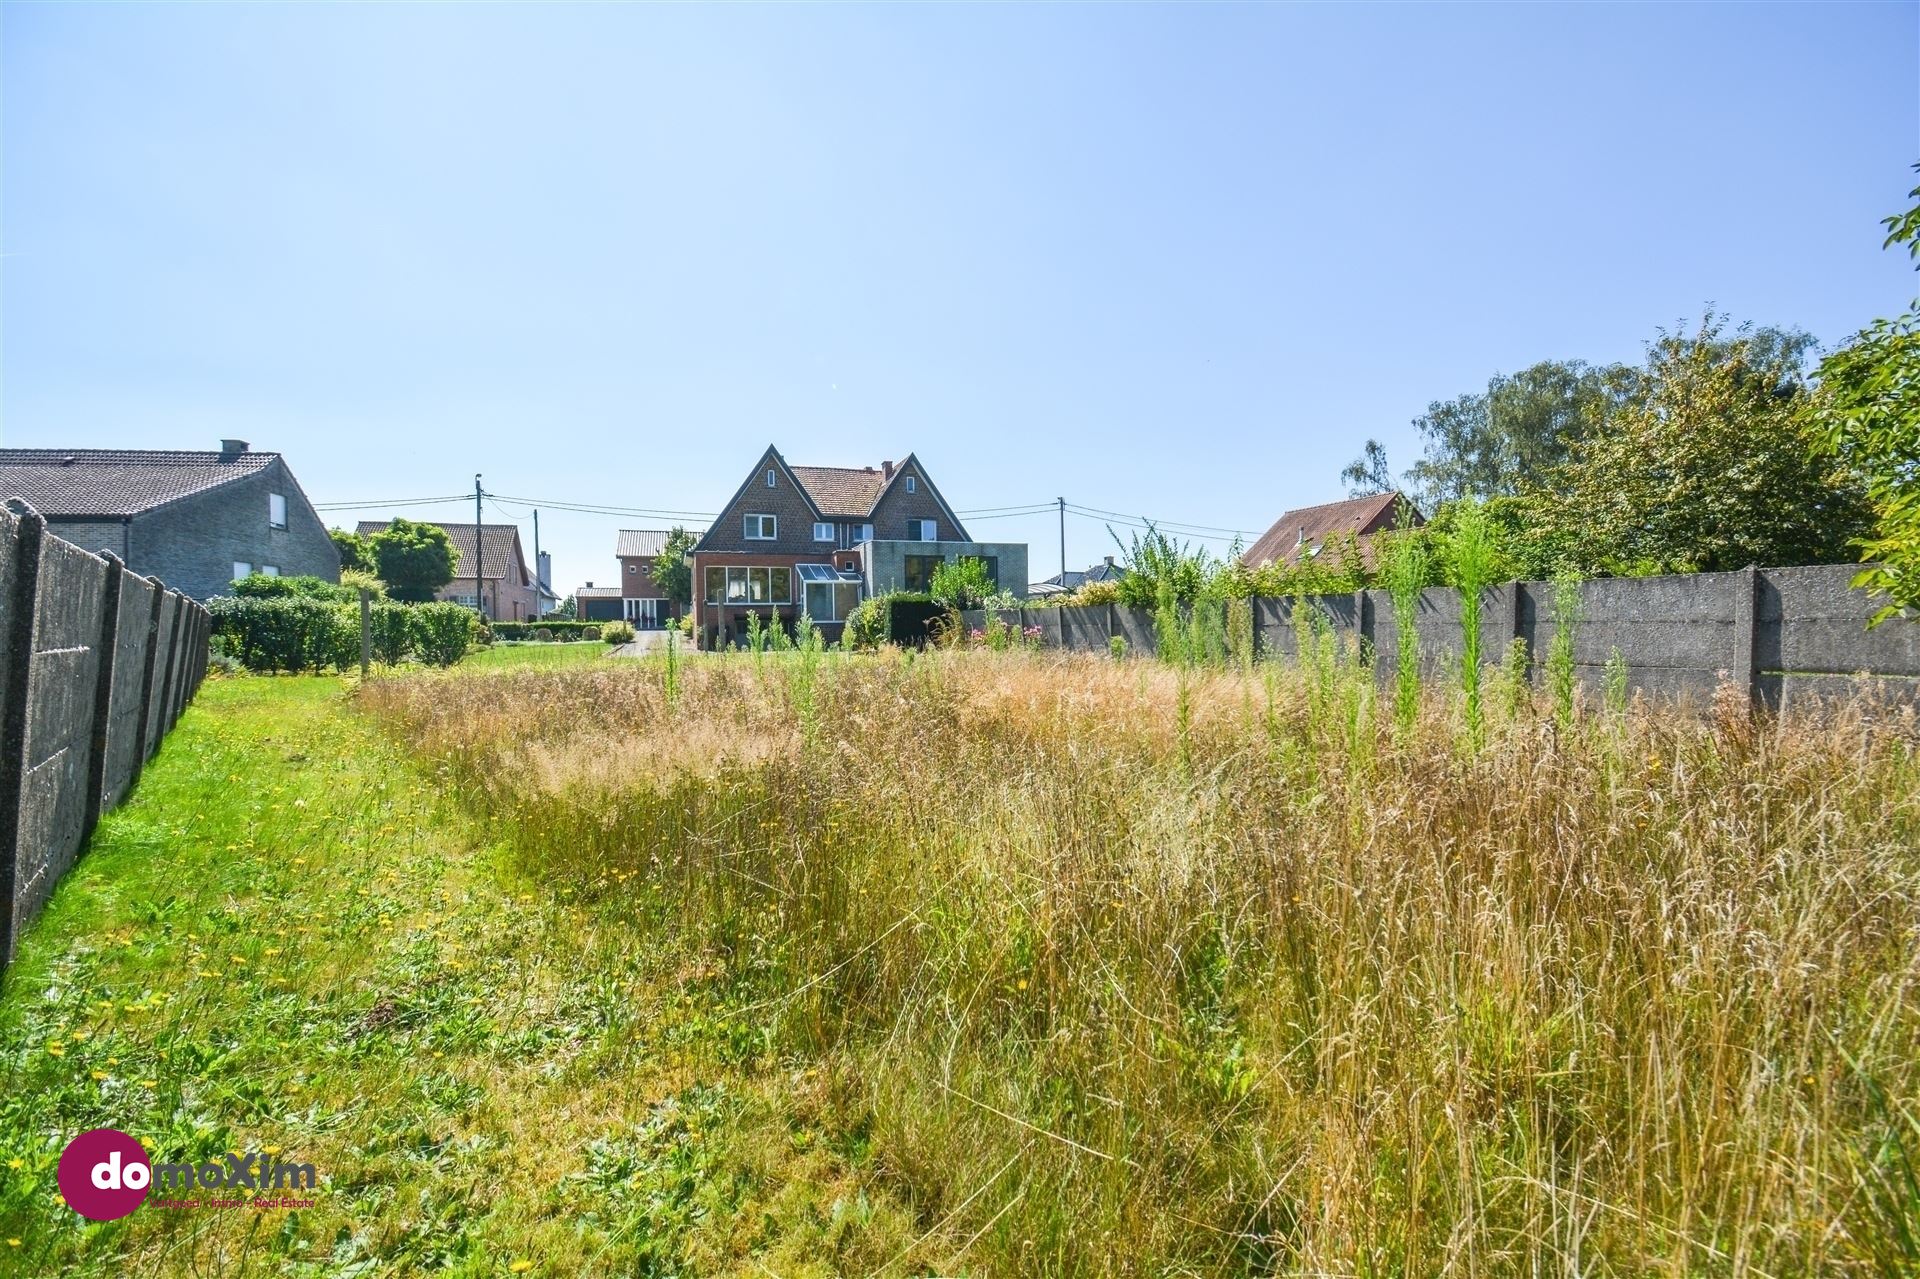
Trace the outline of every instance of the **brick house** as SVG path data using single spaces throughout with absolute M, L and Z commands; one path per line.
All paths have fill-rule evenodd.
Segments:
M 1372 566 L 1372 535 L 1396 527 L 1398 505 L 1404 498 L 1396 491 L 1287 511 L 1241 556 L 1241 563 L 1252 569 L 1275 563 L 1292 565 L 1319 556 L 1331 543 L 1336 545 L 1351 536 L 1364 565 Z M 1417 526 L 1425 522 L 1424 516 L 1408 501 L 1412 523 Z
M 751 614 L 789 628 L 805 612 L 828 640 L 837 639 L 845 620 L 863 597 L 891 590 L 925 590 L 936 568 L 951 559 L 979 558 L 996 583 L 1025 583 L 1027 563 L 1025 543 L 975 543 L 915 456 L 862 468 L 792 466 L 770 445 L 692 551 L 695 626 L 703 648 L 741 640 Z
M 624 529 L 619 531 L 615 554 L 621 565 L 618 589 L 594 588 L 576 594 L 576 609 L 591 610 L 577 613 L 582 620 L 626 620 L 637 629 L 659 629 L 681 616 L 682 607 L 667 596 L 654 580 L 655 563 L 665 551 L 670 531 L 655 529 Z
M 479 526 L 484 553 L 480 558 L 480 600 L 486 616 L 493 621 L 530 621 L 537 617 L 539 586 L 526 561 L 516 524 L 483 524 Z M 447 533 L 457 556 L 453 579 L 436 593 L 436 599 L 476 607 L 475 540 L 476 527 L 473 523 L 430 522 Z M 363 537 L 386 530 L 387 521 L 361 521 L 355 531 Z
M 279 453 L 252 451 L 246 440 L 228 439 L 218 451 L 0 448 L 0 499 L 20 497 L 42 515 L 55 535 L 91 551 L 111 551 L 137 573 L 158 578 L 200 601 L 227 592 L 233 580 L 253 574 L 310 575 L 337 582 L 341 564 L 327 529 Z

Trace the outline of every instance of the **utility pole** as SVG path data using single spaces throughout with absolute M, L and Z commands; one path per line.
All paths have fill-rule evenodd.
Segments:
M 1064 590 L 1067 584 L 1067 572 L 1065 530 L 1065 502 L 1063 496 L 1056 499 L 1059 517 L 1060 561 L 1061 585 Z
M 482 619 L 486 617 L 483 588 L 482 496 L 481 474 L 476 473 L 474 486 L 475 500 L 475 562 L 474 573 L 476 588 L 476 609 Z
M 543 616 L 547 588 L 540 556 L 539 513 L 537 506 L 533 511 L 533 526 L 535 549 L 535 574 L 536 580 L 535 621 Z

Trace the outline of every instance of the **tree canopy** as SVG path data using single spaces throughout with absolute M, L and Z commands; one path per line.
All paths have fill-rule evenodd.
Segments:
M 684 606 L 690 605 L 692 598 L 692 580 L 691 569 L 685 559 L 698 540 L 682 526 L 675 526 L 670 532 L 659 555 L 653 565 L 653 581 L 666 597 Z
M 447 533 L 436 525 L 394 518 L 385 529 L 369 536 L 366 540 L 378 577 L 386 583 L 391 597 L 404 602 L 423 602 L 433 599 L 437 591 L 453 580 L 459 558 Z

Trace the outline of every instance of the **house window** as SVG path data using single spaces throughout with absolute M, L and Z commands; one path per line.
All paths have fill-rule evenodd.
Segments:
M 813 526 L 813 537 L 816 542 L 832 542 L 836 539 L 834 525 L 829 522 L 815 522 Z
M 944 562 L 944 555 L 914 555 L 910 554 L 904 557 L 904 589 L 911 592 L 924 592 L 930 589 L 931 579 L 934 573 Z
M 276 577 L 280 575 L 280 571 L 277 566 L 269 565 L 262 565 L 260 571 L 265 576 L 272 577 Z
M 862 523 L 851 526 L 851 541 L 855 544 L 873 540 L 873 525 L 869 523 Z
M 627 566 L 627 572 L 630 574 L 634 574 L 638 572 L 638 564 L 629 563 Z
M 748 540 L 774 540 L 777 535 L 777 517 L 772 514 L 747 514 L 744 518 L 744 537 Z
M 269 494 L 269 523 L 271 528 L 282 530 L 288 528 L 287 517 L 287 509 L 285 496 L 277 493 Z
M 907 523 L 907 540 L 918 541 L 938 541 L 937 522 L 933 520 L 919 519 L 909 519 Z
M 246 578 L 252 574 L 252 564 L 245 562 L 233 562 L 233 580 L 238 581 Z
M 742 567 L 709 567 L 706 571 L 707 603 L 739 605 L 782 604 L 792 603 L 791 569 L 784 566 L 746 566 Z
M 765 483 L 768 488 L 772 488 L 776 487 L 776 471 L 770 467 L 765 474 Z
M 815 621 L 828 622 L 844 621 L 859 603 L 862 583 L 858 577 L 848 576 L 830 564 L 801 564 L 797 569 L 804 586 L 804 612 Z
M 907 493 L 912 494 L 916 492 L 916 477 L 910 474 L 905 477 L 905 487 Z

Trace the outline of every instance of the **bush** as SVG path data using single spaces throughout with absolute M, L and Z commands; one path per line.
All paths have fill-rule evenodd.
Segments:
M 526 622 L 494 622 L 491 627 L 494 638 L 508 642 L 550 640 L 566 641 L 596 638 L 601 624 L 565 619 L 542 620 Z
M 291 596 L 253 597 L 217 597 L 208 603 L 215 635 L 222 638 L 228 653 L 249 670 L 259 672 L 295 672 L 319 670 L 330 665 L 343 669 L 358 662 L 358 609 L 318 599 Z
M 891 606 L 888 596 L 874 596 L 862 601 L 846 619 L 843 638 L 849 648 L 863 651 L 875 649 L 890 640 Z
M 240 598 L 304 598 L 335 602 L 352 602 L 358 599 L 357 589 L 310 575 L 274 576 L 256 573 L 233 581 L 231 595 Z
M 615 645 L 631 642 L 635 636 L 634 628 L 626 621 L 614 621 L 603 624 L 600 628 L 600 638 L 606 643 Z
M 396 665 L 405 658 L 411 643 L 411 607 L 397 603 L 382 602 L 373 604 L 370 614 L 371 641 L 374 659 L 386 665 Z
M 587 625 L 582 628 L 581 639 L 588 641 L 597 641 L 603 638 L 603 628 L 599 625 Z
M 480 628 L 475 613 L 463 605 L 445 602 L 415 605 L 411 608 L 410 626 L 412 646 L 419 659 L 431 665 L 446 667 L 455 664 L 464 657 Z
M 1069 597 L 1062 600 L 1063 604 L 1074 606 L 1098 606 L 1116 604 L 1120 601 L 1119 586 L 1113 581 L 1095 581 L 1085 583 Z

